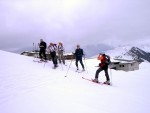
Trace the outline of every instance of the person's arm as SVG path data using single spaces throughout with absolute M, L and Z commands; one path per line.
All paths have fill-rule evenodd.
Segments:
M 77 49 L 76 48 L 75 52 L 72 52 L 72 53 L 75 57 L 76 55 L 77 51 L 76 53 Z

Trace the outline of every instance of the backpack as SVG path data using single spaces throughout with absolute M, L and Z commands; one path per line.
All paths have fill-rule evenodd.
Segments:
M 109 56 L 107 54 L 106 57 L 106 62 L 108 65 L 111 64 L 111 61 Z
M 106 54 L 104 59 L 102 54 L 99 54 L 98 58 L 97 59 L 102 61 L 103 62 L 107 62 L 105 63 L 109 65 L 111 62 L 110 57 L 107 55 Z

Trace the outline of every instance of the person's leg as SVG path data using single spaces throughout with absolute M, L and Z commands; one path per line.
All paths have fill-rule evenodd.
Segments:
M 110 80 L 108 72 L 108 68 L 103 71 L 105 71 L 106 81 L 108 81 L 109 83 Z
M 80 59 L 80 63 L 84 71 L 84 65 L 81 57 Z
M 75 63 L 78 71 L 78 58 L 76 58 L 76 62 Z
M 50 53 L 53 64 L 56 64 L 55 63 L 55 57 L 54 52 L 52 52 Z M 56 65 L 54 65 L 54 66 L 55 66 Z
M 57 67 L 57 63 L 58 65 L 57 60 L 56 52 L 54 52 L 54 66 Z
M 60 64 L 61 62 L 61 54 L 59 50 L 58 54 L 58 58 Z
M 51 56 L 53 64 L 55 64 L 54 61 L 55 63 L 54 59 L 54 56 L 52 54 Z
M 45 60 L 47 60 L 45 50 L 43 50 L 43 55 Z
M 40 59 L 42 59 L 42 50 L 40 50 L 39 53 Z
M 61 51 L 61 59 L 63 63 L 64 65 L 65 63 L 65 59 L 63 53 L 63 51 Z
M 98 83 L 99 81 L 98 80 L 99 74 L 103 69 L 102 68 L 98 68 L 95 74 L 95 79 L 93 81 Z
M 55 55 L 54 60 L 54 67 L 57 67 L 57 59 Z
M 99 75 L 99 74 L 103 69 L 102 68 L 98 68 L 95 74 L 95 78 L 98 79 Z

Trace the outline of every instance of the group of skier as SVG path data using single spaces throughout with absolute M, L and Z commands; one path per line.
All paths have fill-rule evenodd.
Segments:
M 64 54 L 65 50 L 63 45 L 60 41 L 58 44 L 58 45 L 51 42 L 47 48 L 47 46 L 46 42 L 42 39 L 40 39 L 39 47 L 40 49 L 39 54 L 41 61 L 47 61 L 46 54 L 46 49 L 47 49 L 51 56 L 52 61 L 54 65 L 54 69 L 58 67 L 58 60 L 59 62 L 59 63 L 63 63 L 65 66 L 65 61 Z M 96 72 L 95 75 L 95 80 L 94 78 L 93 82 L 98 82 L 96 83 L 100 82 L 98 80 L 99 73 L 104 70 L 106 78 L 106 82 L 103 83 L 106 84 L 110 85 L 110 80 L 108 72 L 108 66 L 110 62 L 110 58 L 109 56 L 104 54 L 100 54 L 98 57 L 98 60 L 100 60 L 99 66 L 97 67 L 99 67 Z M 76 52 L 73 52 L 74 57 L 75 55 L 75 64 L 77 68 L 77 72 L 79 70 L 78 65 L 78 63 L 79 61 L 82 67 L 82 71 L 85 71 L 85 67 L 82 60 L 85 56 L 83 51 L 84 50 L 80 48 L 80 45 L 75 46 L 77 47 L 75 51 Z M 58 53 L 58 57 L 57 59 L 56 53 Z
M 46 42 L 42 39 L 40 39 L 39 47 L 40 49 L 39 54 L 41 61 L 42 61 L 46 62 L 47 60 L 46 53 L 46 49 L 47 49 L 51 56 L 52 61 L 54 65 L 54 68 L 58 67 L 58 65 L 56 53 L 58 53 L 58 58 L 60 64 L 62 62 L 65 66 L 65 61 L 63 53 L 64 53 L 64 48 L 62 43 L 60 42 L 59 42 L 57 47 L 57 44 L 55 44 L 51 42 L 47 48 L 47 46 Z

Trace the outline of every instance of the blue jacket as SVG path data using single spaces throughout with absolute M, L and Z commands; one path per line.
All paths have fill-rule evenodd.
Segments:
M 77 58 L 81 58 L 84 54 L 83 53 L 83 49 L 79 48 L 80 49 L 76 49 L 75 52 L 75 57 Z

